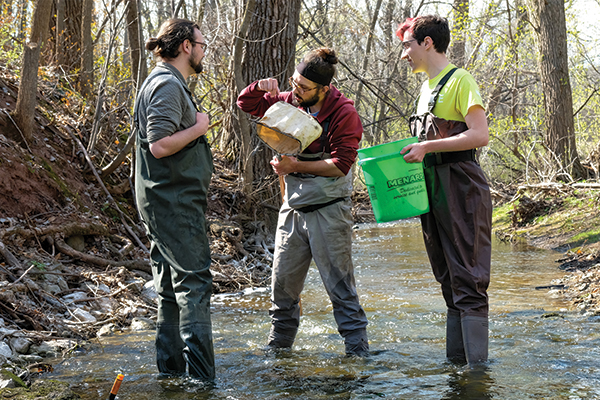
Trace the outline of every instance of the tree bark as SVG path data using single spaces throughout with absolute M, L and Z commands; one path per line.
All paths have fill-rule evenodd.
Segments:
M 91 30 L 93 9 L 93 0 L 83 0 L 82 5 L 82 25 L 81 29 L 82 37 L 81 65 L 79 79 L 80 93 L 84 98 L 89 99 L 92 93 L 93 83 L 93 47 Z
M 361 72 L 361 79 L 364 79 L 368 68 L 370 55 L 376 26 L 379 16 L 380 8 L 381 10 L 382 0 L 377 0 L 370 25 L 369 32 L 365 49 L 365 54 L 364 54 Z M 359 83 L 356 95 L 356 108 L 359 109 L 362 99 L 363 81 L 361 80 Z M 372 142 L 373 139 L 372 128 L 366 132 L 368 141 Z
M 65 20 L 65 0 L 56 0 L 55 4 L 56 8 L 56 16 L 55 39 L 55 55 L 56 63 L 61 66 L 65 65 L 66 60 L 65 53 Z
M 463 68 L 466 64 L 466 39 L 467 31 L 469 28 L 469 0 L 454 0 L 453 6 L 454 12 L 454 26 L 452 30 L 452 44 L 450 49 L 450 53 L 452 56 L 452 62 L 457 66 Z
M 249 154 L 249 148 L 251 140 L 251 128 L 248 120 L 238 108 L 235 102 L 238 93 L 244 88 L 247 83 L 242 76 L 242 61 L 244 42 L 248 34 L 250 24 L 256 5 L 256 0 L 248 0 L 245 7 L 241 24 L 238 33 L 234 38 L 233 51 L 231 59 L 231 70 L 233 74 L 231 78 L 230 89 L 232 102 L 230 107 L 231 111 L 229 120 L 227 121 L 228 129 L 228 134 L 224 140 L 221 147 L 228 150 L 229 154 L 237 153 L 241 156 L 236 159 L 238 163 L 237 168 L 240 172 L 242 179 L 242 190 L 246 193 L 250 193 L 252 188 L 253 176 L 252 164 L 247 162 Z
M 236 76 L 237 93 L 242 90 L 245 86 L 258 79 L 273 77 L 279 81 L 281 91 L 287 89 L 287 78 L 292 75 L 295 68 L 295 49 L 297 38 L 301 0 L 290 0 L 286 2 L 275 0 L 256 0 L 256 6 L 251 18 L 240 69 L 236 69 Z M 247 184 L 251 183 L 257 178 L 263 178 L 273 173 L 269 163 L 273 156 L 272 150 L 262 144 L 255 133 L 255 126 L 250 126 L 247 116 L 241 114 L 240 121 L 248 126 L 249 132 L 244 134 L 241 145 L 242 149 L 241 169 Z
M 137 0 L 129 0 L 127 3 L 127 11 L 126 15 L 128 39 L 129 39 L 129 47 L 132 79 L 137 92 L 139 85 L 139 83 L 144 81 L 147 76 L 147 67 L 144 58 L 144 49 L 142 46 L 143 41 L 142 38 L 140 14 L 139 16 Z
M 581 164 L 577 151 L 575 139 L 572 94 L 569 75 L 568 60 L 566 22 L 564 6 L 564 2 L 560 0 L 527 0 L 530 19 L 536 33 L 539 51 L 539 65 L 542 90 L 544 94 L 544 101 L 546 129 L 546 145 L 560 163 L 560 167 L 575 180 L 585 177 L 585 171 Z M 569 178 L 563 175 L 557 177 L 562 179 Z
M 51 38 L 53 54 L 48 54 L 47 59 L 53 59 L 67 73 L 82 66 L 82 32 L 83 0 L 56 0 L 54 7 L 49 13 L 51 19 L 46 26 L 53 33 Z
M 17 36 L 20 40 L 24 40 L 25 38 L 25 33 L 27 18 L 27 2 L 25 1 L 21 1 L 19 5 L 19 19 L 18 32 Z
M 381 25 L 384 33 L 384 38 L 385 52 L 390 58 L 394 53 L 395 39 L 394 13 L 396 4 L 394 0 L 388 0 L 385 10 Z M 386 131 L 386 120 L 389 107 L 382 98 L 378 98 L 378 113 L 374 115 L 374 124 L 372 130 L 373 131 L 371 144 L 383 142 Z M 398 60 L 388 60 L 385 62 L 379 91 L 383 93 L 392 83 L 392 78 L 398 74 Z
M 35 110 L 37 103 L 36 97 L 37 93 L 37 73 L 38 69 L 40 52 L 43 42 L 43 33 L 45 33 L 49 22 L 52 0 L 38 0 L 33 16 L 30 41 L 24 48 L 20 85 L 17 100 L 16 108 L 14 114 L 14 118 L 22 133 L 25 141 L 29 141 L 33 134 L 34 120 Z

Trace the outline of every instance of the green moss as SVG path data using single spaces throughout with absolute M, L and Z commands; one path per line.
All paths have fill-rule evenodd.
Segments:
M 595 229 L 597 230 L 593 230 L 585 232 L 580 233 L 573 236 L 572 240 L 576 243 L 592 243 L 600 241 L 600 229 Z
M 513 209 L 512 204 L 506 204 L 495 208 L 493 212 L 492 221 L 494 227 L 506 229 L 511 227 L 512 221 L 511 213 Z
M 493 218 L 493 229 L 501 237 L 508 237 L 514 240 L 519 238 L 536 239 L 537 244 L 545 238 L 553 241 L 552 246 L 566 246 L 571 249 L 582 246 L 600 243 L 600 213 L 599 209 L 600 197 L 599 191 L 589 190 L 577 190 L 568 196 L 556 198 L 548 197 L 546 201 L 550 206 L 524 226 L 513 226 L 511 215 L 516 203 L 502 205 L 494 209 Z
M 34 381 L 30 388 L 18 387 L 20 388 L 6 388 L 0 389 L 0 398 L 5 399 L 36 400 L 73 400 L 80 399 L 80 396 L 75 393 L 69 388 L 69 384 L 67 383 L 54 380 L 37 380 L 39 381 Z
M 6 378 L 10 379 L 18 386 L 26 388 L 27 386 L 19 377 L 10 371 L 4 368 L 0 370 L 1 375 L 2 375 Z

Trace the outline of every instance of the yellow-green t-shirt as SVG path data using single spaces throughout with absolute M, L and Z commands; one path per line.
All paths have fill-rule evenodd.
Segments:
M 470 73 L 463 69 L 458 68 L 452 75 L 443 87 L 439 94 L 436 104 L 432 112 L 436 116 L 447 120 L 464 121 L 470 107 L 475 105 L 479 105 L 484 108 L 478 86 Z M 435 78 L 425 81 L 421 88 L 419 100 L 417 106 L 417 114 L 422 114 L 426 112 L 428 108 L 428 102 L 434 89 L 439 82 L 451 69 L 456 67 L 452 64 L 450 64 L 439 73 Z

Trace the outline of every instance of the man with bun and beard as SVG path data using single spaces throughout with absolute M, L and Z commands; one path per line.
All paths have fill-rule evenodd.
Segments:
M 215 373 L 210 306 L 210 298 L 212 291 L 212 277 L 209 269 L 211 261 L 205 219 L 207 192 L 213 169 L 212 153 L 205 136 L 209 126 L 208 115 L 197 110 L 186 80 L 191 75 L 201 72 L 206 44 L 197 24 L 183 19 L 170 19 L 162 25 L 157 38 L 150 38 L 145 45 L 147 49 L 154 52 L 159 61 L 144 83 L 137 98 L 134 113 L 136 128 L 136 199 L 139 212 L 151 242 L 150 254 L 154 281 L 159 301 L 157 317 L 156 340 L 157 364 L 159 372 L 166 375 L 182 375 L 187 372 L 191 377 L 209 382 L 214 381 Z
M 323 134 L 296 157 L 283 155 L 274 157 L 271 164 L 276 174 L 284 177 L 286 186 L 284 202 L 279 212 L 272 277 L 272 305 L 270 312 L 272 324 L 267 344 L 272 349 L 291 348 L 299 328 L 300 316 L 300 297 L 311 261 L 314 260 L 333 306 L 333 313 L 340 335 L 344 338 L 346 355 L 368 356 L 367 318 L 357 295 L 351 252 L 352 219 L 350 195 L 352 190 L 351 166 L 355 161 L 363 130 L 361 121 L 353 103 L 331 84 L 338 59 L 333 49 L 319 48 L 308 53 L 289 80 L 291 91 L 280 93 L 278 80 L 271 78 L 255 81 L 240 93 L 237 103 L 241 110 L 261 118 L 271 105 L 281 101 L 295 105 L 313 116 L 323 127 Z

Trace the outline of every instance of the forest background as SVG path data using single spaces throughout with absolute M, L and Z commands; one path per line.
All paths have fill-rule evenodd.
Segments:
M 408 137 L 408 123 L 424 74 L 415 75 L 401 58 L 401 42 L 395 35 L 396 26 L 408 16 L 435 13 L 448 17 L 452 30 L 449 60 L 469 70 L 480 86 L 490 126 L 490 144 L 479 152 L 480 161 L 489 179 L 497 208 L 494 225 L 507 238 L 530 235 L 539 225 L 558 232 L 539 246 L 578 251 L 599 241 L 600 105 L 598 30 L 590 19 L 600 11 L 600 3 L 589 0 L 484 0 L 426 1 L 360 0 L 0 0 L 0 277 L 0 314 L 24 330 L 62 331 L 64 335 L 82 335 L 83 329 L 56 329 L 57 321 L 46 318 L 50 308 L 71 318 L 73 310 L 64 297 L 81 289 L 89 296 L 77 301 L 99 310 L 93 298 L 121 298 L 135 286 L 132 275 L 150 282 L 146 238 L 132 199 L 132 110 L 138 88 L 156 62 L 144 49 L 144 41 L 156 35 L 161 23 L 172 16 L 198 20 L 208 46 L 203 72 L 188 82 L 200 107 L 212 117 L 208 137 L 214 151 L 217 168 L 211 184 L 208 213 L 215 291 L 239 290 L 244 287 L 266 285 L 270 273 L 273 228 L 281 202 L 279 181 L 268 164 L 274 153 L 255 136 L 255 122 L 234 105 L 239 92 L 256 79 L 277 77 L 283 90 L 303 54 L 318 46 L 334 47 L 341 59 L 334 85 L 354 101 L 365 127 L 362 148 Z M 373 221 L 359 168 L 355 168 L 355 221 Z M 86 278 L 113 291 L 108 296 L 83 287 Z M 90 329 L 115 316 L 105 315 L 100 322 L 90 322 Z M 552 221 L 549 211 L 562 211 Z
M 63 103 L 78 119 L 78 132 L 88 152 L 108 153 L 97 159 L 96 166 L 103 169 L 111 160 L 111 152 L 120 152 L 127 141 L 131 124 L 131 110 L 139 84 L 156 62 L 142 47 L 148 37 L 156 35 L 161 22 L 172 16 L 198 20 L 209 45 L 204 72 L 191 84 L 203 110 L 211 115 L 213 127 L 208 134 L 216 150 L 223 153 L 235 171 L 241 173 L 240 186 L 244 192 L 261 196 L 260 182 L 271 175 L 269 149 L 259 143 L 245 114 L 236 109 L 235 100 L 239 91 L 253 80 L 271 76 L 279 79 L 283 91 L 297 62 L 306 51 L 321 45 L 333 47 L 340 55 L 341 63 L 335 85 L 355 102 L 365 128 L 363 148 L 409 136 L 407 120 L 424 76 L 412 74 L 407 64 L 401 61 L 401 43 L 394 33 L 398 23 L 406 17 L 435 12 L 449 17 L 453 39 L 448 53 L 452 62 L 469 70 L 479 84 L 486 107 L 491 133 L 491 144 L 482 150 L 481 161 L 491 181 L 501 183 L 554 181 L 571 182 L 598 177 L 598 166 L 588 160 L 598 152 L 598 93 L 600 86 L 598 71 L 597 30 L 586 17 L 600 6 L 590 0 L 558 1 L 465 1 L 443 2 L 326 0 L 256 0 L 240 1 L 194 0 L 190 1 L 160 0 L 77 0 L 1 0 L 0 5 L 2 24 L 2 68 L 20 75 L 20 99 L 16 110 L 11 110 L 21 131 L 14 139 L 24 141 L 32 136 L 32 106 L 39 106 L 38 101 L 26 101 L 38 79 L 59 89 L 49 101 Z M 112 143 L 111 148 L 96 149 L 98 142 Z

